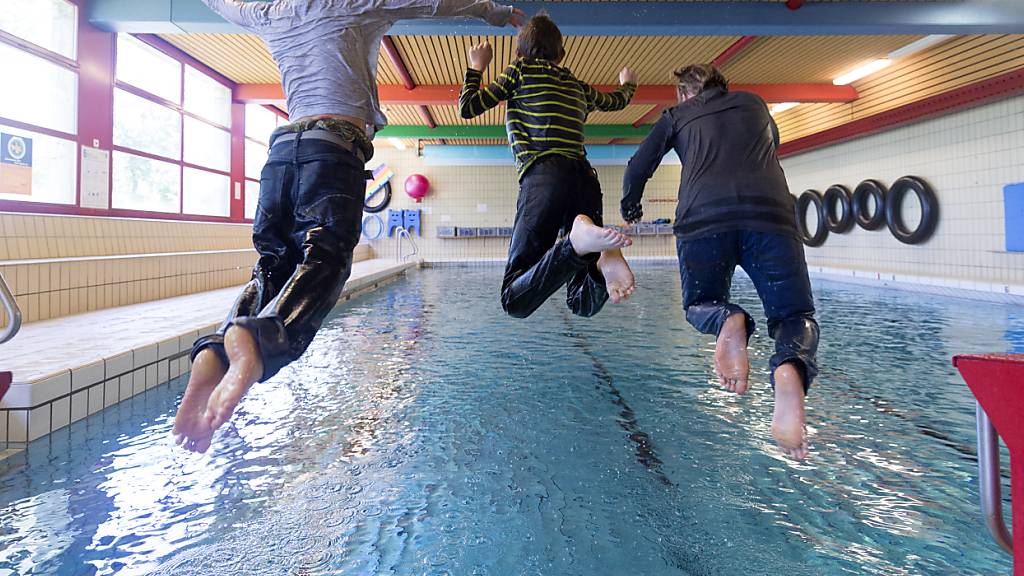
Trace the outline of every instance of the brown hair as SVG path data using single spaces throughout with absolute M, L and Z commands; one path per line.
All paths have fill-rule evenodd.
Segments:
M 678 69 L 673 73 L 676 79 L 680 89 L 690 96 L 695 96 L 699 94 L 707 88 L 716 87 L 726 90 L 728 89 L 728 82 L 722 73 L 712 64 L 691 64 L 691 65 Z
M 533 17 L 523 26 L 518 35 L 517 42 L 517 57 L 527 59 L 541 59 L 553 62 L 558 61 L 565 54 L 562 42 L 562 35 L 556 24 L 545 14 L 541 13 Z

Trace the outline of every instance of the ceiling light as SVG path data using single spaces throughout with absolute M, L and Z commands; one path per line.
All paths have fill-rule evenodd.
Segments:
M 833 85 L 847 85 L 871 74 L 885 68 L 890 65 L 892 61 L 887 58 L 881 58 L 872 61 L 864 65 L 838 77 L 833 80 Z
M 776 114 L 794 108 L 800 104 L 797 102 L 784 102 L 782 103 L 778 103 L 773 105 L 770 110 L 772 114 Z
M 399 150 L 404 150 L 407 148 L 404 142 L 397 138 L 391 137 L 393 138 L 388 138 L 388 142 L 394 147 Z
M 949 39 L 954 35 L 945 35 L 937 34 L 923 37 L 916 41 L 901 48 L 889 53 L 888 58 L 894 60 L 919 52 L 925 49 Z

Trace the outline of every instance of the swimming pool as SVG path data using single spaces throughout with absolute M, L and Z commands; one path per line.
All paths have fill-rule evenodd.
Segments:
M 676 575 L 990 574 L 1010 572 L 1010 560 L 991 543 L 978 516 L 972 399 L 948 360 L 953 353 L 1024 349 L 1024 310 L 1016 307 L 815 282 L 822 329 L 821 377 L 808 402 L 813 455 L 801 465 L 780 458 L 770 437 L 771 396 L 765 367 L 771 348 L 750 282 L 737 279 L 738 300 L 755 314 L 761 325 L 751 344 L 754 390 L 741 398 L 712 386 L 711 341 L 684 323 L 674 266 L 645 264 L 637 270 L 640 287 L 632 302 L 587 321 L 570 316 L 557 296 L 527 322 L 503 317 L 497 299 L 500 268 L 426 269 L 336 310 L 303 359 L 254 391 L 207 456 L 175 450 L 168 434 L 184 382 L 176 381 L 116 406 L 31 445 L 26 457 L 0 465 L 0 574 L 223 574 Z

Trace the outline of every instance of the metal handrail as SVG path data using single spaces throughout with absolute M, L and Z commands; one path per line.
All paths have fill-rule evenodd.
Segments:
M 976 410 L 980 500 L 985 522 L 994 540 L 1008 553 L 1013 554 L 1013 541 L 1012 534 L 1006 526 L 1002 511 L 1000 456 L 998 434 L 979 402 Z
M 395 257 L 396 261 L 404 261 L 417 255 L 418 253 L 418 248 L 411 235 L 405 227 L 396 227 L 396 253 Z M 406 256 L 402 256 L 402 241 L 403 237 L 407 239 L 413 248 L 413 252 Z
M 0 300 L 9 320 L 7 326 L 0 334 L 0 344 L 10 341 L 17 334 L 21 327 L 22 323 L 22 314 L 15 297 L 9 288 L 1 273 L 0 275 Z

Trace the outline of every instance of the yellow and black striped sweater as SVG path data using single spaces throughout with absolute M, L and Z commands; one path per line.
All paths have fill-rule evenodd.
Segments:
M 471 119 L 507 100 L 506 128 L 520 178 L 539 157 L 553 154 L 576 158 L 585 158 L 584 127 L 588 114 L 594 110 L 609 111 L 621 110 L 628 104 L 637 87 L 632 83 L 623 84 L 616 92 L 604 93 L 575 78 L 571 71 L 545 60 L 529 60 L 519 59 L 512 63 L 493 84 L 481 88 L 482 73 L 471 68 L 467 70 L 459 101 L 461 117 Z

